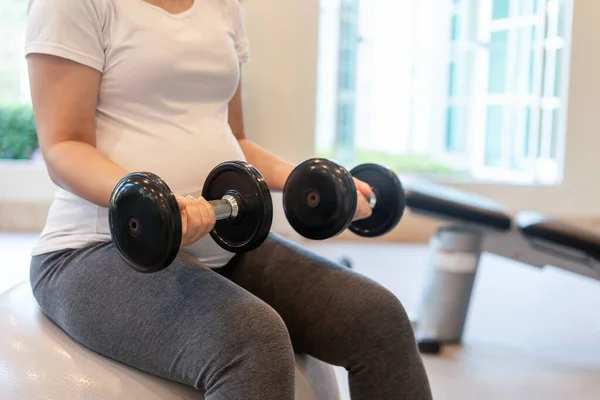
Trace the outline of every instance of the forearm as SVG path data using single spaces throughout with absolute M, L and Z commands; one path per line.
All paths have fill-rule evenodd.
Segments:
M 92 145 L 82 142 L 69 140 L 56 143 L 43 153 L 50 177 L 55 184 L 99 206 L 108 207 L 111 194 L 118 181 L 128 172 L 111 161 Z
M 248 162 L 259 170 L 264 177 L 272 191 L 280 191 L 282 190 L 289 175 L 296 165 L 284 160 L 263 148 L 257 144 L 247 139 L 239 139 L 239 143 Z

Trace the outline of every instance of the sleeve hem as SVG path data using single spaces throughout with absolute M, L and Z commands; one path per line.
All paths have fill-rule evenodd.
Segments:
M 246 51 L 245 53 L 238 53 L 238 59 L 240 64 L 247 64 L 249 61 L 249 55 Z
M 235 49 L 240 63 L 246 63 L 249 61 L 250 55 L 250 48 L 248 40 L 246 36 L 241 36 L 243 37 L 240 37 L 235 45 Z
M 25 54 L 26 56 L 33 53 L 38 53 L 52 55 L 68 59 L 95 69 L 103 73 L 104 61 L 97 58 L 72 49 L 64 46 L 52 43 L 36 42 L 25 45 Z

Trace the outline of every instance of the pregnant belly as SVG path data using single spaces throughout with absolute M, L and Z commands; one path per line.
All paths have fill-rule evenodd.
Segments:
M 114 162 L 130 172 L 151 172 L 162 178 L 177 195 L 200 195 L 205 179 L 212 169 L 222 162 L 236 160 L 246 160 L 238 142 L 227 125 L 218 129 L 205 129 L 199 128 L 197 132 L 191 133 L 179 130 L 166 131 L 162 130 L 160 134 L 151 135 L 132 132 L 128 134 L 118 136 L 109 134 L 104 135 L 103 140 L 98 142 L 98 148 L 102 151 Z

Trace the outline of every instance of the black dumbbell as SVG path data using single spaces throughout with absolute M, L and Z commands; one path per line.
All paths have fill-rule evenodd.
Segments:
M 348 228 L 355 234 L 365 237 L 376 237 L 386 234 L 400 222 L 406 206 L 406 195 L 400 180 L 393 171 L 376 164 L 362 164 L 350 171 L 330 160 L 319 158 L 312 158 L 298 165 L 289 176 L 283 189 L 283 208 L 289 223 L 300 235 L 313 240 L 323 240 L 336 236 Z M 357 192 L 353 177 L 370 185 L 372 193 L 369 203 L 372 209 L 372 215 L 368 218 L 352 222 L 357 206 Z
M 175 195 L 164 181 L 155 174 L 146 172 L 136 172 L 124 176 L 114 188 L 109 205 L 109 224 L 112 238 L 120 255 L 136 271 L 147 273 L 160 271 L 166 268 L 172 263 L 180 249 L 182 237 L 182 227 L 181 214 Z M 217 222 L 210 234 L 217 244 L 228 251 L 238 253 L 253 250 L 262 244 L 270 232 L 273 216 L 273 210 L 270 192 L 266 182 L 258 170 L 246 162 L 240 161 L 223 162 L 211 171 L 204 183 L 202 195 L 214 208 Z

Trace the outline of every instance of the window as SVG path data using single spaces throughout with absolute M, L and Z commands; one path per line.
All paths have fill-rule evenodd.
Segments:
M 328 0 L 321 3 L 317 133 L 317 154 L 351 165 L 363 162 L 376 162 L 388 165 L 398 171 L 452 178 L 525 183 L 559 183 L 562 178 L 562 159 L 564 155 L 568 60 L 571 0 L 444 0 Z
M 29 159 L 39 157 L 36 151 L 38 146 L 32 109 L 31 110 L 26 62 L 23 55 L 25 24 L 28 0 L 1 0 L 0 5 L 0 38 L 4 39 L 0 41 L 0 159 Z
M 15 103 L 25 103 L 29 102 L 29 91 L 27 79 L 26 66 L 23 53 L 25 20 L 28 0 L 3 0 L 0 3 L 0 37 L 4 39 L 0 43 L 0 104 Z

